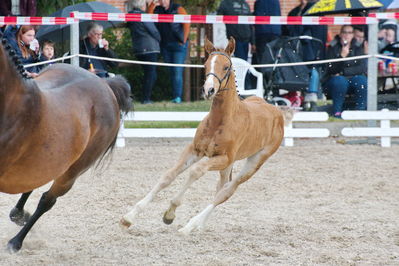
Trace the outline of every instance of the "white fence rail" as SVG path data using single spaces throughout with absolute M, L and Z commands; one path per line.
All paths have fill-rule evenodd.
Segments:
M 390 121 L 393 120 L 399 120 L 399 111 L 391 111 L 384 109 L 380 111 L 344 111 L 342 114 L 342 118 L 346 120 L 380 120 L 380 127 L 371 127 L 347 128 L 343 128 L 341 132 L 343 136 L 352 137 L 381 137 L 381 147 L 391 147 L 391 137 L 399 137 L 399 128 L 392 128 Z
M 117 140 L 117 147 L 125 147 L 125 138 L 133 138 L 174 137 L 193 138 L 197 129 L 193 128 L 125 128 L 122 123 Z M 125 121 L 202 121 L 204 117 L 209 113 L 207 112 L 136 112 L 132 113 L 129 113 L 125 119 Z M 287 127 L 285 129 L 285 136 L 284 145 L 289 146 L 293 146 L 293 138 L 317 138 L 328 137 L 330 134 L 329 130 L 324 128 L 293 128 L 292 123 Z M 294 114 L 293 122 L 327 121 L 328 117 L 328 114 L 324 112 L 299 112 Z

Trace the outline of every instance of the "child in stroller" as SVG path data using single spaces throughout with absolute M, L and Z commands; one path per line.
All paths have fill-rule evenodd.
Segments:
M 312 110 L 316 107 L 317 95 L 320 88 L 320 65 L 303 65 L 285 66 L 277 67 L 276 65 L 271 68 L 262 68 L 259 70 L 263 73 L 266 80 L 265 84 L 265 97 L 267 101 L 279 105 L 286 105 L 294 107 L 301 107 L 305 110 Z M 263 64 L 277 64 L 303 62 L 302 41 L 315 42 L 324 45 L 321 40 L 310 36 L 303 35 L 294 37 L 283 36 L 266 44 L 266 50 L 259 62 Z M 313 60 L 319 60 L 318 52 Z

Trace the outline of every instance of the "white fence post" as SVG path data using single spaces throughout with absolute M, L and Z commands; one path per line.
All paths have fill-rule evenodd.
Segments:
M 120 126 L 117 137 L 116 144 L 117 147 L 125 147 L 124 129 L 124 121 L 122 118 L 120 125 Z

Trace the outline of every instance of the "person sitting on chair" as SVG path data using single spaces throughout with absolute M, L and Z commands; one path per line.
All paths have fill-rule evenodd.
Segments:
M 328 78 L 324 85 L 327 90 L 327 95 L 331 97 L 333 102 L 333 113 L 334 117 L 340 118 L 344 107 L 345 98 L 347 94 L 353 95 L 355 100 L 355 110 L 367 110 L 367 81 L 366 74 L 367 70 L 366 61 L 363 59 L 357 59 L 355 60 L 351 60 L 332 63 L 328 63 L 327 72 Z M 358 43 L 354 38 L 353 26 L 349 25 L 343 25 L 340 32 L 331 43 L 327 51 L 327 59 L 339 58 L 343 58 L 364 55 L 364 51 L 363 46 Z
M 87 33 L 87 37 L 81 41 L 80 46 L 80 53 L 85 54 L 92 56 L 115 58 L 115 53 L 109 48 L 109 43 L 106 39 L 102 38 L 103 32 L 103 27 L 99 24 L 95 23 L 91 23 L 88 27 Z M 88 58 L 80 58 L 80 66 L 94 73 L 98 76 L 103 78 L 109 76 L 107 69 L 107 67 L 116 67 L 118 64 L 115 62 L 96 59 Z

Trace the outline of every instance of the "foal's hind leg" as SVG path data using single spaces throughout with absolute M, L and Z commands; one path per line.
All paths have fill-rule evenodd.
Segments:
M 30 217 L 30 215 L 28 212 L 24 211 L 24 207 L 26 202 L 30 195 L 31 195 L 32 191 L 24 193 L 23 193 L 20 198 L 16 205 L 11 211 L 9 215 L 11 221 L 15 223 L 20 226 L 22 226 L 27 222 Z
M 209 205 L 200 213 L 191 219 L 187 225 L 178 231 L 185 234 L 189 234 L 192 230 L 197 229 L 202 229 L 205 225 L 206 221 L 213 210 L 216 206 L 222 203 L 231 197 L 239 185 L 247 180 L 254 175 L 254 174 L 271 155 L 277 150 L 278 146 L 277 148 L 269 149 L 263 149 L 255 154 L 249 157 L 248 158 L 244 167 L 241 171 L 236 178 L 225 184 L 216 194 L 213 203 Z
M 220 178 L 218 184 L 217 183 L 216 193 L 223 187 L 225 183 L 232 180 L 232 172 L 233 164 L 232 164 L 225 169 L 220 171 Z
M 181 173 L 189 167 L 194 163 L 201 159 L 194 151 L 193 144 L 189 144 L 185 149 L 181 155 L 179 160 L 174 167 L 170 169 L 162 176 L 158 182 L 154 187 L 143 199 L 136 203 L 131 211 L 124 215 L 120 222 L 124 227 L 130 227 L 133 222 L 137 216 L 155 197 L 160 191 L 170 185 L 173 180 Z

